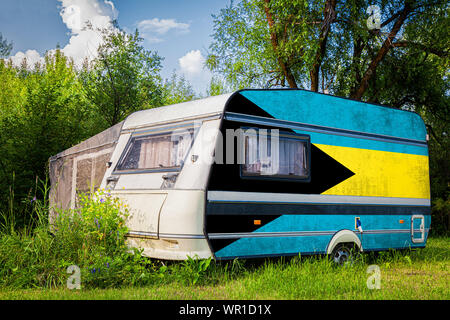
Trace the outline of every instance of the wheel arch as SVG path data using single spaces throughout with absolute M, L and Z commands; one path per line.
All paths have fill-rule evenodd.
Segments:
M 336 246 L 340 244 L 347 243 L 355 244 L 362 253 L 363 250 L 362 245 L 360 240 L 356 233 L 350 230 L 346 229 L 337 232 L 331 239 L 327 247 L 326 252 L 327 254 L 331 254 Z

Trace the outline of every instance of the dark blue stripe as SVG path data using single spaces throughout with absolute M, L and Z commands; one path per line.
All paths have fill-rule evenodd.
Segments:
M 354 215 L 370 214 L 371 215 L 388 215 L 415 214 L 430 215 L 431 211 L 429 206 L 401 205 L 362 205 L 358 204 L 354 205 L 350 204 L 323 204 L 283 203 L 252 203 L 230 202 L 214 202 L 208 201 L 206 207 L 206 211 L 208 215 L 273 215 L 296 214 L 331 214 Z

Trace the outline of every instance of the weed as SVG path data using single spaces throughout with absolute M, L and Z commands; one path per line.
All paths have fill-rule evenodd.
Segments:
M 211 263 L 211 258 L 205 259 L 199 259 L 196 257 L 193 258 L 189 256 L 187 258 L 183 263 L 183 268 L 181 269 L 180 276 L 183 281 L 187 280 L 190 284 L 194 285 L 201 279 L 206 275 L 206 272 L 209 267 Z
M 0 286 L 22 288 L 35 287 L 50 288 L 64 285 L 67 277 L 66 270 L 69 265 L 78 265 L 81 270 L 82 283 L 83 287 L 99 287 L 103 288 L 127 285 L 146 285 L 151 279 L 152 262 L 143 256 L 141 251 L 128 248 L 125 241 L 125 236 L 128 231 L 125 222 L 128 213 L 119 200 L 100 190 L 94 194 L 79 195 L 79 205 L 77 209 L 64 211 L 53 208 L 55 215 L 50 226 L 47 217 L 49 212 L 48 203 L 37 199 L 33 200 L 33 209 L 35 213 L 35 220 L 28 227 L 16 231 L 13 224 L 9 224 L 2 229 L 0 245 Z M 49 189 L 45 189 L 44 196 Z

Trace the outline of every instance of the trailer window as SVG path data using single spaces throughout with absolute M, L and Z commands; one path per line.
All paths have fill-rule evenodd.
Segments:
M 132 137 L 115 171 L 144 170 L 159 170 L 166 171 L 172 169 L 177 170 L 182 166 L 185 158 L 193 142 L 193 129 L 180 131 L 139 137 Z
M 290 134 L 280 132 L 278 139 L 270 135 L 261 139 L 261 134 L 245 136 L 244 145 L 244 152 L 245 162 L 241 167 L 241 173 L 242 177 L 264 177 L 274 179 L 291 179 L 304 180 L 309 178 L 309 141 L 308 137 L 294 134 Z

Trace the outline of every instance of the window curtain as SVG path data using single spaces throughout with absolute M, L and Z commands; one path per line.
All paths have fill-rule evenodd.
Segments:
M 246 138 L 245 143 L 246 141 L 245 150 L 245 165 L 244 170 L 250 173 L 259 173 L 261 169 L 261 161 L 260 163 L 258 152 L 259 152 L 258 145 L 257 136 L 255 135 L 249 135 L 251 136 L 246 136 Z
M 147 139 L 141 142 L 140 156 L 138 168 L 153 168 L 166 167 L 170 166 L 170 162 L 171 144 L 170 137 L 166 136 L 162 137 Z
M 279 157 L 280 165 L 278 174 L 283 175 L 290 175 L 301 176 L 305 175 L 304 162 L 304 151 L 305 147 L 303 142 L 289 139 L 280 140 L 280 150 Z
M 184 159 L 190 147 L 192 140 L 190 133 L 187 133 L 182 135 L 157 137 L 153 137 L 142 140 L 141 144 L 138 168 L 141 169 L 148 169 L 166 167 L 172 167 L 181 166 Z
M 264 175 L 302 176 L 306 175 L 305 152 L 305 145 L 302 141 L 280 138 L 276 144 L 269 140 L 266 145 L 264 139 L 260 139 L 258 144 L 256 136 L 246 137 L 245 160 L 244 173 Z

